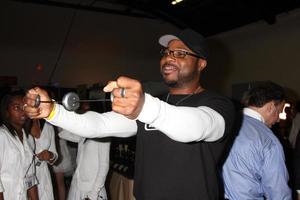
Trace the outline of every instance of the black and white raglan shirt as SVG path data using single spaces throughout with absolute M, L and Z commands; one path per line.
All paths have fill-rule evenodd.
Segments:
M 231 135 L 234 122 L 235 113 L 233 105 L 231 101 L 225 97 L 221 96 L 209 91 L 204 91 L 198 94 L 188 95 L 170 95 L 166 103 L 166 96 L 160 99 L 153 97 L 149 94 L 145 94 L 145 102 L 141 112 L 136 120 L 131 120 L 115 112 L 109 112 L 100 114 L 92 111 L 80 115 L 66 110 L 60 105 L 55 105 L 55 113 L 52 119 L 48 120 L 52 124 L 59 126 L 69 131 L 84 137 L 105 137 L 109 136 L 124 137 L 128 137 L 137 134 L 137 140 L 135 164 L 134 187 L 134 194 L 137 200 L 199 200 L 218 199 L 223 198 L 223 193 L 220 192 L 222 187 L 219 174 L 220 170 L 219 166 L 224 154 L 226 146 Z

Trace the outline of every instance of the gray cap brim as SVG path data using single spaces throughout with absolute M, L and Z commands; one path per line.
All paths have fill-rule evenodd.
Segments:
M 165 47 L 168 47 L 169 42 L 176 39 L 179 40 L 179 38 L 173 35 L 164 35 L 160 37 L 159 40 L 159 44 Z
M 167 34 L 160 37 L 158 41 L 160 45 L 161 45 L 167 48 L 169 44 L 172 40 L 179 40 L 183 42 L 190 50 L 201 58 L 207 60 L 208 56 L 208 49 L 205 38 L 199 33 L 191 29 L 186 29 L 182 30 L 177 33 L 171 34 Z

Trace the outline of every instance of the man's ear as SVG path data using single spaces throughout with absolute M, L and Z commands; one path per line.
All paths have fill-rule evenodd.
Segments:
M 273 101 L 271 101 L 267 103 L 266 103 L 265 107 L 266 105 L 266 109 L 269 113 L 273 112 L 275 105 Z
M 207 61 L 205 59 L 201 59 L 201 57 L 198 61 L 198 71 L 201 72 L 207 65 Z

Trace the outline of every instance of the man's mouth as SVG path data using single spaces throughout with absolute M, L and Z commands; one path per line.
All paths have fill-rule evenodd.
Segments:
M 162 68 L 162 73 L 168 75 L 166 74 L 170 74 L 178 70 L 178 69 L 175 65 L 165 64 Z

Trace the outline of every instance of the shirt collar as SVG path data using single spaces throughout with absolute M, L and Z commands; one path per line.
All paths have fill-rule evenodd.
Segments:
M 243 111 L 244 114 L 251 117 L 256 119 L 264 123 L 265 123 L 265 121 L 261 114 L 260 114 L 256 111 L 250 108 L 244 108 Z

